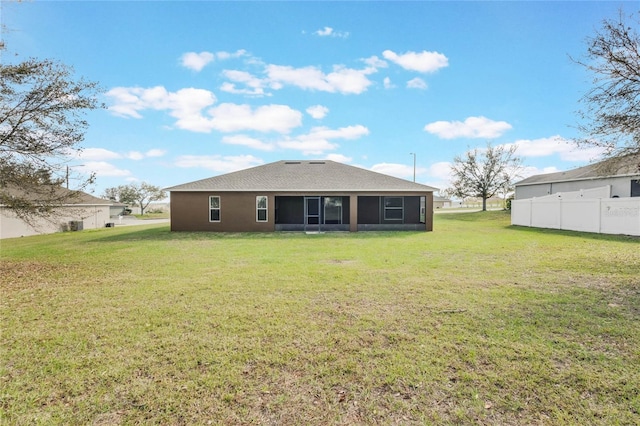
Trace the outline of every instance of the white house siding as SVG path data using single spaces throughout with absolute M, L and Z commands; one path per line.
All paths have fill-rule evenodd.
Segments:
M 552 194 L 570 192 L 607 186 L 611 186 L 611 197 L 618 197 L 622 198 L 631 196 L 631 181 L 639 177 L 624 176 L 622 177 L 615 177 L 566 181 L 538 183 L 527 185 L 516 185 L 515 196 L 516 200 L 547 196 Z
M 61 208 L 56 216 L 51 221 L 43 219 L 38 220 L 34 227 L 17 218 L 9 212 L 6 208 L 0 207 L 0 239 L 11 238 L 43 234 L 49 234 L 62 231 L 68 228 L 69 221 L 83 221 L 83 229 L 93 229 L 105 227 L 106 223 L 110 222 L 110 213 L 109 205 L 75 205 Z

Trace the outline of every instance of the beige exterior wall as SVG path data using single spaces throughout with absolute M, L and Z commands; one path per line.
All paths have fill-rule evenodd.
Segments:
M 109 205 L 97 205 L 95 206 L 71 206 L 62 208 L 53 216 L 49 220 L 43 219 L 36 221 L 35 226 L 31 226 L 20 219 L 16 218 L 11 212 L 4 208 L 0 207 L 0 239 L 21 237 L 59 232 L 63 231 L 63 224 L 67 225 L 71 221 L 83 221 L 83 229 L 93 229 L 105 227 L 106 223 L 110 222 Z
M 171 231 L 178 231 L 241 232 L 267 232 L 275 230 L 274 220 L 275 216 L 275 195 L 267 193 L 242 193 L 220 192 L 172 192 L 170 201 L 171 219 Z M 257 195 L 268 195 L 268 213 L 267 222 L 257 222 L 256 211 L 256 199 Z M 220 222 L 211 222 L 209 219 L 209 196 L 220 196 Z
M 390 192 L 360 193 L 304 192 L 271 193 L 267 192 L 170 192 L 171 231 L 186 231 L 195 232 L 199 231 L 220 232 L 271 232 L 275 230 L 275 196 L 350 196 L 350 231 L 357 231 L 357 196 L 387 196 L 391 195 L 412 196 L 426 196 L 426 231 L 433 231 L 433 192 L 400 193 Z M 268 196 L 268 222 L 257 222 L 256 211 L 256 196 Z M 220 222 L 211 222 L 209 219 L 209 196 L 220 196 Z

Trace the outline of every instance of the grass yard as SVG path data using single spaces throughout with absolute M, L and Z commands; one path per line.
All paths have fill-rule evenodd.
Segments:
M 125 227 L 6 240 L 0 243 L 1 320 L 0 417 L 1 424 L 267 424 L 303 425 L 414 424 L 559 425 L 640 424 L 640 239 L 511 227 L 507 212 L 436 214 L 433 233 L 244 234 L 170 233 L 167 225 Z

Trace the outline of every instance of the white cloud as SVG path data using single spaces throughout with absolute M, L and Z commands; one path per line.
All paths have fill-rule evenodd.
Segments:
M 85 148 L 76 155 L 79 160 L 87 161 L 101 162 L 105 160 L 123 159 L 124 158 L 134 160 L 141 160 L 148 157 L 159 157 L 164 155 L 166 151 L 159 149 L 153 149 L 143 153 L 136 151 L 132 151 L 122 154 L 101 148 Z
M 448 162 L 438 162 L 432 164 L 425 170 L 423 181 L 428 185 L 440 189 L 445 189 L 451 187 L 452 177 L 451 171 L 452 163 Z
M 125 117 L 138 118 L 142 117 L 138 111 L 147 108 L 141 101 L 137 94 L 136 88 L 117 87 L 110 90 L 106 93 L 106 96 L 113 98 L 115 103 L 108 108 L 114 115 Z
M 365 135 L 369 134 L 369 130 L 360 124 L 355 126 L 349 126 L 337 129 L 331 129 L 324 127 L 315 127 L 307 134 L 289 138 L 277 142 L 277 145 L 282 148 L 301 151 L 305 155 L 322 155 L 324 152 L 334 150 L 339 146 L 335 141 L 336 139 L 349 140 L 357 139 Z
M 166 150 L 158 149 L 152 149 L 148 151 L 144 154 L 148 157 L 160 157 L 165 155 L 166 154 Z
M 306 111 L 312 118 L 317 119 L 322 119 L 328 114 L 329 110 L 327 107 L 320 105 L 315 105 L 307 108 Z
M 246 50 L 239 50 L 233 53 L 222 51 L 215 53 L 204 51 L 199 53 L 193 52 L 188 52 L 182 55 L 181 60 L 182 66 L 197 72 L 201 71 L 204 67 L 216 59 L 223 60 L 240 57 L 246 55 Z
M 133 160 L 141 160 L 145 157 L 143 153 L 136 151 L 131 151 L 126 154 L 125 155 L 126 158 Z
M 161 110 L 169 110 L 171 115 L 181 120 L 197 114 L 204 108 L 215 103 L 216 97 L 212 92 L 202 89 L 188 88 L 173 92 L 168 92 L 162 85 L 151 88 L 129 87 L 117 87 L 110 90 L 105 94 L 114 99 L 114 104 L 108 108 L 113 113 L 118 116 L 134 118 L 142 118 L 140 112 L 146 109 Z M 184 125 L 188 128 L 188 119 Z M 178 127 L 182 127 L 179 123 Z
M 344 127 L 337 129 L 331 129 L 324 127 L 316 127 L 312 128 L 309 134 L 315 137 L 319 137 L 329 139 L 347 139 L 351 140 L 356 139 L 369 134 L 369 130 L 365 126 L 359 125 L 351 126 Z
M 349 35 L 349 33 L 344 31 L 336 31 L 331 27 L 325 26 L 325 27 L 321 29 L 314 32 L 314 34 L 319 36 L 322 37 L 332 37 L 347 38 Z
M 561 171 L 554 166 L 547 167 L 540 169 L 536 167 L 532 166 L 524 166 L 520 171 L 520 175 L 522 179 L 528 178 L 528 177 L 540 174 L 555 173 Z
M 132 173 L 128 170 L 120 169 L 113 165 L 107 162 L 101 161 L 90 161 L 79 167 L 83 172 L 90 173 L 94 173 L 98 176 L 103 177 L 119 177 L 130 176 Z
M 209 128 L 224 132 L 231 132 L 249 130 L 253 130 L 261 132 L 267 132 L 288 133 L 294 128 L 302 125 L 302 113 L 285 105 L 269 105 L 261 106 L 253 110 L 250 105 L 241 105 L 226 103 L 213 108 L 208 111 L 213 118 L 207 121 Z
M 215 56 L 213 53 L 207 52 L 202 52 L 198 53 L 194 52 L 188 52 L 183 54 L 181 58 L 181 62 L 184 67 L 188 68 L 197 72 L 201 71 L 207 64 L 214 60 Z
M 516 155 L 523 157 L 542 157 L 554 155 L 559 155 L 562 160 L 576 162 L 585 162 L 594 160 L 602 156 L 604 149 L 596 147 L 585 149 L 579 149 L 574 143 L 569 140 L 556 135 L 548 138 L 542 138 L 531 140 L 518 140 L 511 144 L 504 144 L 508 148 L 516 144 L 517 148 Z
M 372 166 L 370 170 L 380 173 L 405 179 L 412 179 L 414 171 L 413 165 L 409 165 L 393 163 L 380 163 Z M 426 170 L 420 167 L 416 167 L 416 175 L 423 174 Z
M 452 163 L 448 162 L 438 162 L 433 164 L 429 167 L 427 171 L 427 175 L 436 179 L 446 181 L 451 180 L 452 176 L 451 171 Z
M 176 166 L 184 168 L 204 168 L 219 173 L 227 173 L 252 167 L 263 164 L 263 160 L 250 155 L 234 156 L 226 156 L 216 155 L 206 156 L 184 155 L 177 158 L 176 162 Z
M 244 85 L 247 87 L 243 89 L 237 89 L 234 83 L 227 82 L 223 83 L 220 89 L 226 92 L 236 94 L 243 94 L 255 96 L 264 96 L 265 94 L 264 88 L 268 85 L 268 81 L 254 76 L 246 71 L 230 70 L 224 70 L 223 75 L 230 80 Z
M 448 66 L 448 58 L 443 54 L 436 52 L 423 51 L 421 52 L 407 52 L 402 54 L 398 54 L 390 50 L 386 50 L 382 53 L 384 58 L 399 65 L 403 68 L 408 70 L 426 73 L 434 72 L 441 68 Z
M 368 65 L 369 65 L 370 68 L 376 68 L 374 69 L 383 68 L 387 68 L 389 64 L 385 61 L 374 55 L 368 58 L 363 59 L 363 62 Z
M 388 77 L 385 77 L 383 81 L 384 88 L 387 89 L 391 89 L 395 87 L 397 87 L 390 81 L 392 80 Z
M 123 155 L 127 158 L 131 160 L 141 160 L 145 158 L 154 157 L 160 157 L 164 155 L 166 151 L 158 149 L 153 149 L 144 153 L 137 151 L 131 151 Z
M 359 70 L 338 66 L 334 68 L 334 72 L 327 74 L 326 77 L 327 82 L 340 93 L 347 94 L 359 94 L 365 91 L 372 82 L 365 76 L 375 72 L 371 69 Z
M 422 79 L 417 77 L 416 78 L 409 80 L 406 85 L 407 88 L 417 89 L 424 90 L 428 88 L 428 87 L 427 83 Z
M 366 77 L 377 70 L 370 68 L 359 70 L 339 66 L 334 66 L 333 72 L 326 74 L 319 69 L 311 66 L 300 68 L 295 68 L 290 66 L 272 65 L 267 65 L 266 72 L 272 89 L 280 89 L 286 84 L 292 85 L 305 90 L 314 90 L 332 93 L 353 94 L 359 94 L 365 91 L 373 83 Z
M 211 131 L 210 121 L 201 115 L 202 109 L 214 104 L 216 100 L 215 96 L 207 90 L 190 88 L 181 89 L 174 93 L 168 93 L 165 102 L 160 104 L 165 108 L 169 110 L 169 114 L 176 119 L 175 126 L 181 129 L 197 132 L 207 132 Z
M 86 148 L 78 153 L 77 157 L 84 161 L 89 161 L 93 160 L 96 161 L 116 159 L 123 157 L 121 154 L 106 149 L 100 148 Z
M 328 154 L 325 158 L 332 161 L 343 163 L 349 163 L 353 160 L 351 159 L 353 158 L 345 156 L 341 154 L 337 154 L 333 153 L 335 154 Z
M 231 52 L 221 51 L 216 53 L 216 57 L 220 60 L 224 60 L 233 58 L 237 58 L 242 57 L 247 55 L 247 54 L 246 50 L 242 49 L 240 49 L 235 52 Z
M 479 117 L 469 117 L 464 122 L 456 121 L 439 121 L 428 124 L 424 127 L 424 130 L 443 139 L 466 138 L 479 138 L 492 139 L 500 136 L 513 127 L 505 121 L 495 121 L 481 116 Z
M 248 105 L 242 105 L 227 103 L 207 109 L 205 117 L 203 110 L 215 103 L 216 98 L 213 93 L 203 89 L 187 88 L 173 92 L 169 92 L 163 87 L 159 86 L 150 89 L 117 87 L 109 91 L 107 95 L 113 98 L 115 102 L 109 109 L 115 114 L 126 117 L 141 118 L 141 111 L 148 109 L 168 111 L 169 115 L 176 119 L 175 127 L 188 131 L 208 133 L 214 130 L 225 132 L 252 130 L 263 132 L 270 132 L 289 133 L 292 129 L 301 125 L 303 114 L 285 105 L 267 105 L 259 107 L 254 110 Z
M 288 138 L 278 142 L 278 146 L 282 148 L 301 151 L 303 155 L 320 155 L 327 151 L 335 150 L 339 145 L 331 142 L 325 139 L 319 138 L 315 139 L 307 136 L 308 137 Z
M 309 66 L 297 68 L 291 66 L 270 64 L 265 64 L 259 60 L 252 61 L 253 65 L 261 67 L 263 76 L 255 75 L 246 71 L 236 70 L 224 70 L 222 75 L 229 80 L 221 84 L 221 90 L 229 93 L 256 96 L 270 96 L 267 90 L 280 90 L 289 85 L 297 87 L 303 90 L 312 90 L 332 93 L 351 94 L 361 94 L 373 83 L 367 76 L 377 72 L 379 68 L 388 67 L 387 62 L 375 56 L 367 58 L 361 59 L 367 66 L 362 69 L 349 68 L 343 65 L 334 65 L 331 73 L 326 73 L 320 68 L 313 66 Z
M 235 135 L 231 136 L 226 136 L 222 138 L 222 142 L 226 144 L 245 146 L 253 149 L 265 151 L 271 151 L 275 149 L 275 146 L 272 144 L 266 143 L 258 139 L 254 138 L 244 135 Z
M 329 27 L 324 27 L 323 29 L 319 30 L 316 31 L 315 34 L 321 36 L 330 36 L 333 32 L 333 28 Z

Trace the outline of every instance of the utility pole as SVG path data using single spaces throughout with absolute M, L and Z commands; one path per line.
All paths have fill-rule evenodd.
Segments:
M 416 153 L 410 153 L 410 155 L 413 155 L 413 182 L 417 181 L 416 180 Z
M 66 189 L 69 189 L 69 170 L 70 166 L 67 165 L 66 168 Z M 84 166 L 84 164 L 76 164 L 78 165 L 76 165 L 70 167 Z

